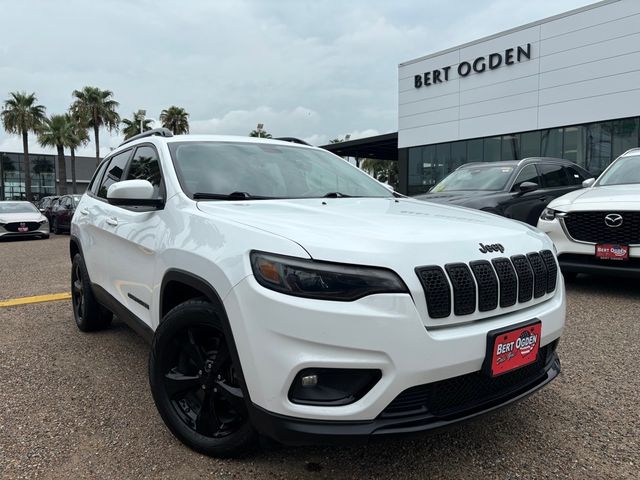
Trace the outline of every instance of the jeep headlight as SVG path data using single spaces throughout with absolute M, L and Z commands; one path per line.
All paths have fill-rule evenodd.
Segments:
M 408 293 L 408 288 L 397 274 L 390 270 L 382 268 L 323 262 L 253 251 L 250 255 L 252 269 L 256 279 L 263 287 L 289 295 L 310 298 L 339 301 L 353 301 L 366 296 L 379 293 Z
M 550 208 L 545 208 L 541 214 L 540 217 L 541 220 L 551 221 L 555 219 L 556 217 L 556 211 Z

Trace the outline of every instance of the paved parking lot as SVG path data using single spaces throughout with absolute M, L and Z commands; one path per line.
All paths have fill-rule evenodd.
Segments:
M 166 430 L 153 404 L 147 381 L 148 345 L 117 320 L 109 331 L 82 335 L 74 325 L 69 301 L 0 308 L 0 477 L 7 478 L 329 478 L 461 478 L 465 479 L 568 478 L 638 478 L 640 455 L 640 407 L 637 402 L 640 389 L 640 282 L 581 276 L 568 286 L 569 305 L 567 329 L 559 347 L 564 374 L 547 388 L 514 406 L 441 432 L 409 438 L 377 441 L 367 446 L 343 448 L 290 448 L 267 444 L 260 451 L 242 460 L 215 460 L 187 450 Z M 53 236 L 50 240 L 0 242 L 0 299 L 67 291 L 69 273 L 68 236 Z

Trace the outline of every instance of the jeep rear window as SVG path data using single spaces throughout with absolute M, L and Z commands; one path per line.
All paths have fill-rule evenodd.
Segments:
M 246 194 L 248 198 L 314 198 L 327 196 L 346 197 L 389 197 L 392 193 L 370 176 L 331 153 L 307 148 L 255 143 L 210 142 L 171 142 L 169 148 L 182 188 L 190 197 L 195 194 L 226 195 L 241 193 Z

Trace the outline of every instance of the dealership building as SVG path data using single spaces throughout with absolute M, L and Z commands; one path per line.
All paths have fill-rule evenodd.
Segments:
M 22 152 L 0 152 L 0 200 L 16 200 L 25 199 L 25 177 L 27 173 L 24 164 L 24 156 Z M 59 191 L 58 186 L 61 181 L 58 171 L 57 155 L 30 153 L 29 157 L 31 184 L 34 201 L 49 195 L 54 195 Z M 75 162 L 76 178 L 76 193 L 84 193 L 96 167 L 96 161 L 95 157 L 76 156 Z M 69 156 L 65 156 L 67 193 L 73 193 L 72 180 L 71 160 Z
M 640 145 L 640 0 L 606 0 L 400 64 L 398 74 L 398 132 L 324 146 L 329 150 L 344 156 L 397 160 L 399 164 L 399 191 L 410 194 L 424 192 L 463 163 L 519 159 L 535 156 L 561 157 L 575 162 L 597 175 L 624 150 Z

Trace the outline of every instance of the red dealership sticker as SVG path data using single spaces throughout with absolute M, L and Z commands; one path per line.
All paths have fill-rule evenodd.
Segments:
M 596 247 L 595 254 L 597 258 L 609 260 L 629 260 L 629 247 L 626 245 L 604 244 L 597 244 Z
M 536 361 L 541 339 L 541 322 L 537 321 L 528 325 L 517 328 L 511 330 L 490 332 L 488 339 L 489 345 L 488 352 L 490 356 L 489 360 L 490 374 L 494 376 L 500 375 L 529 364 Z

